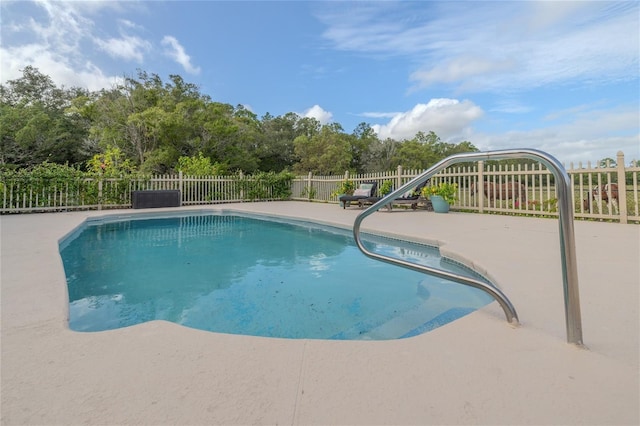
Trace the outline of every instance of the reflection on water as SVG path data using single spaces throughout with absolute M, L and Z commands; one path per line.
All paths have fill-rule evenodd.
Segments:
M 331 228 L 263 220 L 232 215 L 198 215 L 194 216 L 122 221 L 87 226 L 71 240 L 61 243 L 61 253 L 68 282 L 70 306 L 70 328 L 80 331 L 94 331 L 118 328 L 156 319 L 162 319 L 205 330 L 241 334 L 301 338 L 396 338 L 452 308 L 476 309 L 491 300 L 482 292 L 401 268 L 368 259 L 356 248 L 350 232 Z M 371 237 L 366 244 L 375 251 L 442 268 L 437 249 Z M 405 323 L 389 331 L 389 324 L 406 316 Z M 445 296 L 455 300 L 441 301 L 444 287 L 451 292 Z M 450 265 L 446 269 L 462 272 L 461 267 Z

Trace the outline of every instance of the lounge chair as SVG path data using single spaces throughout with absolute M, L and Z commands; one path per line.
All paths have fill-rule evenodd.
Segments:
M 401 197 L 395 198 L 393 202 L 386 205 L 387 210 L 391 210 L 393 204 L 409 204 L 413 210 L 416 210 L 419 202 L 426 203 L 427 210 L 430 210 L 430 202 L 421 197 L 421 192 L 423 187 L 427 185 L 430 182 L 428 181 L 404 193 Z M 372 204 L 383 198 L 381 197 L 369 197 L 369 198 L 359 201 L 359 205 L 368 204 Z
M 419 202 L 427 201 L 421 198 L 421 194 L 423 187 L 427 185 L 430 182 L 428 181 L 419 185 L 415 188 L 406 192 L 400 197 L 396 198 L 389 206 L 390 210 L 393 204 L 409 204 L 413 210 L 416 210 Z
M 354 191 L 353 195 L 344 195 L 339 198 L 339 200 L 344 209 L 348 203 L 353 202 L 358 202 L 360 206 L 363 201 L 375 196 L 377 188 L 377 182 L 374 181 L 370 182 L 363 182 L 359 184 L 358 188 Z

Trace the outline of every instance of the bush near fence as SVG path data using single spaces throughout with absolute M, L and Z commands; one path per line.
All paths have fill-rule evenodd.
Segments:
M 0 176 L 0 195 L 2 204 L 1 213 L 15 213 L 122 208 L 131 208 L 131 192 L 143 190 L 181 190 L 182 205 L 195 205 L 252 201 L 266 201 L 290 199 L 293 174 L 284 173 L 261 173 L 251 176 L 241 174 L 230 176 L 210 176 L 202 177 L 184 176 L 180 173 L 176 175 L 159 175 L 153 176 L 133 175 L 118 177 L 106 177 L 84 174 L 64 178 L 56 177 L 20 175 L 14 176 L 5 173 Z
M 347 172 L 341 176 L 315 176 L 311 174 L 296 177 L 289 173 L 261 173 L 253 176 L 247 175 L 197 177 L 178 175 L 107 177 L 78 174 L 67 178 L 25 175 L 15 176 L 0 174 L 0 195 L 2 202 L 0 213 L 15 213 L 120 208 L 131 208 L 131 191 L 164 189 L 181 190 L 183 205 L 196 205 L 250 201 L 267 201 L 288 199 L 338 203 L 334 191 L 344 178 L 359 182 L 376 180 L 381 186 L 384 181 L 392 181 L 395 189 L 421 174 L 423 170 L 405 170 L 400 166 L 397 170 L 379 173 L 352 175 Z M 432 183 L 449 182 L 458 184 L 458 199 L 451 209 L 457 211 L 503 214 L 514 214 L 543 217 L 557 215 L 557 199 L 553 175 L 541 163 L 515 165 L 487 164 L 481 162 L 448 168 L 432 178 Z M 639 167 L 625 167 L 623 154 L 619 152 L 615 166 L 596 167 L 571 164 L 567 169 L 573 185 L 573 199 L 576 218 L 609 220 L 623 223 L 640 222 L 638 187 Z M 527 196 L 526 204 L 511 200 L 496 200 L 494 204 L 471 192 L 471 186 L 480 182 L 524 186 Z M 593 187 L 613 183 L 619 184 L 619 205 L 609 205 L 597 198 L 586 210 L 583 204 Z

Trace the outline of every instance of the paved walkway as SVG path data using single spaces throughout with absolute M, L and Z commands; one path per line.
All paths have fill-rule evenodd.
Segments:
M 445 326 L 413 338 L 390 341 L 336 341 L 276 339 L 218 334 L 185 328 L 169 322 L 155 321 L 122 329 L 96 333 L 79 333 L 68 330 L 66 283 L 56 242 L 88 217 L 109 214 L 133 214 L 138 210 L 18 215 L 0 217 L 1 254 L 1 424 L 103 424 L 196 425 L 228 424 L 491 424 L 636 425 L 640 423 L 639 336 L 640 226 L 578 221 L 575 225 L 585 350 L 566 343 L 557 220 L 403 210 L 376 213 L 364 221 L 364 227 L 439 244 L 442 252 L 486 272 L 510 298 L 520 315 L 521 327 L 509 326 L 497 302 Z M 335 205 L 295 202 L 237 204 L 207 207 L 295 217 L 349 227 L 360 209 L 342 210 Z

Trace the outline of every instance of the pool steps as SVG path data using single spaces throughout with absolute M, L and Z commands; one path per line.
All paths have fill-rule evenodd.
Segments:
M 427 279 L 417 285 L 416 294 L 425 301 L 419 305 L 410 307 L 397 306 L 395 310 L 402 313 L 391 316 L 387 315 L 383 317 L 370 317 L 341 332 L 329 337 L 335 340 L 383 340 L 389 338 L 381 336 L 398 336 L 395 338 L 404 338 L 421 334 L 453 321 L 474 311 L 484 302 L 489 304 L 491 299 L 482 293 L 478 292 L 478 299 L 473 303 L 463 304 L 454 308 L 450 308 L 451 292 L 463 291 L 461 287 L 450 283 L 431 282 Z

